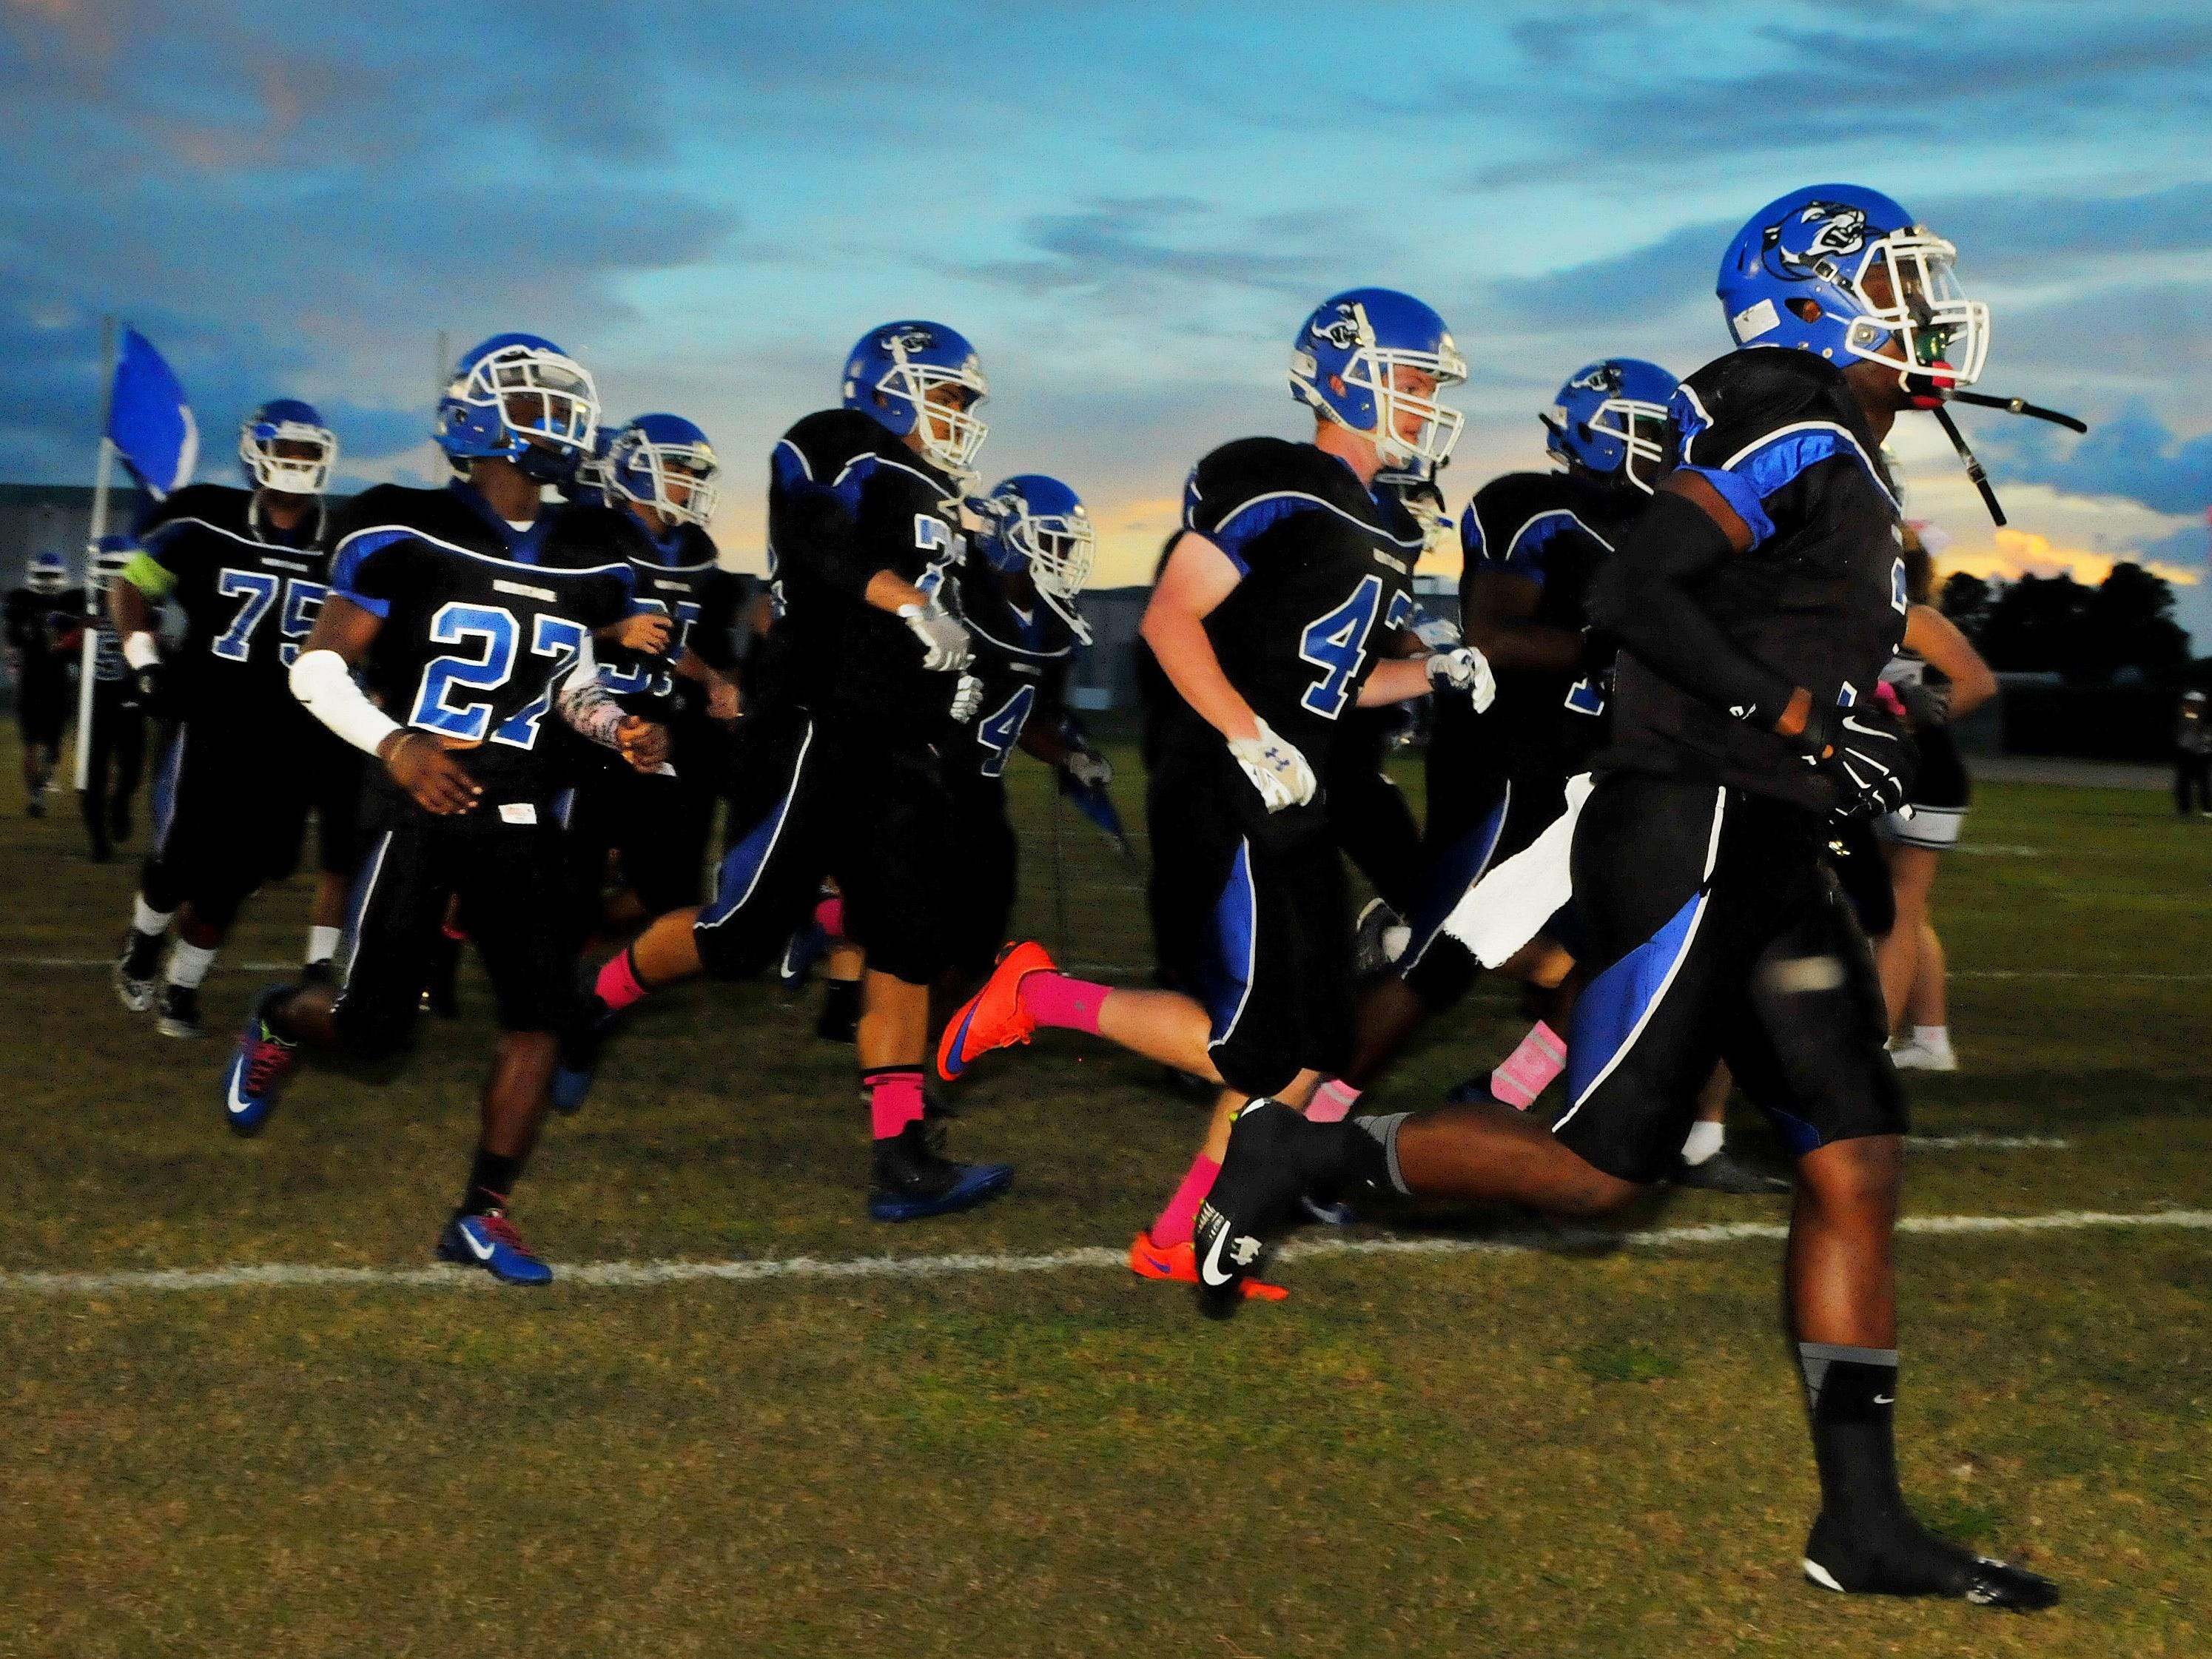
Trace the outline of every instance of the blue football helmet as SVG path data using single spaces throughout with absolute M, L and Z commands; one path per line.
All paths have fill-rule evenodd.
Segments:
M 338 454 L 338 441 L 312 405 L 296 399 L 279 398 L 262 405 L 241 425 L 239 448 L 240 460 L 250 483 L 270 492 L 303 495 L 319 495 L 327 484 Z M 298 449 L 313 447 L 313 454 L 278 453 L 280 444 Z
M 1374 491 L 1379 496 L 1386 492 L 1395 495 L 1423 532 L 1423 554 L 1434 551 L 1456 534 L 1456 525 L 1447 509 L 1437 475 L 1442 464 L 1419 459 L 1380 471 L 1374 479 Z
M 1418 460 L 1440 463 L 1448 456 L 1464 424 L 1464 415 L 1434 400 L 1396 387 L 1394 371 L 1404 368 L 1431 376 L 1438 388 L 1466 380 L 1467 367 L 1440 315 L 1416 298 L 1386 288 L 1348 290 L 1323 302 L 1303 325 L 1293 347 L 1289 380 L 1294 397 L 1346 428 L 1371 438 L 1385 465 Z M 1419 425 L 1412 437 L 1399 431 L 1400 416 L 1411 416 Z
M 888 323 L 863 336 L 848 354 L 842 380 L 842 406 L 867 413 L 902 438 L 920 429 L 921 453 L 933 465 L 957 477 L 969 474 L 988 428 L 974 412 L 988 398 L 988 387 L 973 346 L 958 332 L 933 321 L 907 320 Z M 948 386 L 964 390 L 956 403 L 933 402 L 926 420 L 921 410 L 929 393 Z
M 975 550 L 989 567 L 1006 574 L 1027 570 L 1042 600 L 1088 643 L 1090 636 L 1076 607 L 1076 599 L 1088 579 L 1096 553 L 1096 529 L 1083 503 L 1069 486 L 1047 475 L 1024 474 L 1006 478 L 975 506 L 982 521 Z
M 1782 197 L 1753 216 L 1733 241 L 1721 265 L 1717 289 L 1737 347 L 1779 346 L 1809 350 L 1839 364 L 1852 357 L 1900 365 L 1900 378 L 1912 392 L 1970 384 L 1979 376 L 1989 345 L 1988 306 L 1965 297 L 1954 277 L 1955 246 L 1918 225 L 1892 198 L 1857 185 L 1813 185 Z M 1809 301 L 1810 319 L 1794 307 Z
M 68 584 L 68 564 L 60 553 L 48 550 L 34 554 L 29 562 L 27 569 L 27 584 L 32 593 L 52 594 L 61 592 Z
M 1602 360 L 1581 368 L 1561 386 L 1548 413 L 1540 417 L 1547 431 L 1547 452 L 1564 466 L 1571 462 L 1605 478 L 1626 482 L 1649 495 L 1665 461 L 1664 430 L 1670 403 L 1679 382 L 1674 374 L 1647 361 L 1623 357 Z
M 610 504 L 624 501 L 657 509 L 670 524 L 708 525 L 717 505 L 719 463 L 703 431 L 693 422 L 669 413 L 649 413 L 635 417 L 611 439 L 604 461 L 604 485 Z
M 566 478 L 592 450 L 600 410 L 594 384 L 588 372 L 550 340 L 527 333 L 501 333 L 480 343 L 462 358 L 439 406 L 434 440 L 455 465 L 490 457 L 509 460 L 536 482 L 552 483 Z

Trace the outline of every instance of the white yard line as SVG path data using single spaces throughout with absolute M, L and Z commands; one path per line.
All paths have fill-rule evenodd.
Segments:
M 1126 1267 L 1125 1250 L 1092 1246 L 1034 1255 L 970 1254 L 830 1260 L 805 1257 L 775 1260 L 624 1261 L 556 1265 L 560 1284 L 623 1288 L 713 1280 L 747 1283 L 781 1280 L 920 1279 Z M 80 1297 L 270 1288 L 477 1288 L 492 1285 L 487 1275 L 450 1267 L 343 1267 L 295 1264 L 258 1264 L 208 1268 L 102 1272 L 0 1271 L 0 1293 Z M 1287 1245 L 1280 1255 L 1287 1261 L 1338 1255 L 1498 1255 L 1602 1248 L 1670 1249 L 1786 1238 L 1787 1225 L 1772 1222 L 1741 1222 L 1617 1233 L 1589 1229 L 1519 1233 L 1485 1238 L 1309 1237 Z M 1923 1216 L 1902 1218 L 1898 1230 L 1909 1235 L 2013 1234 L 2118 1229 L 2212 1230 L 2212 1211 L 2173 1209 L 2136 1213 L 2069 1212 L 2024 1216 Z
M 1906 1136 L 1905 1142 L 1907 1148 L 1923 1150 L 2069 1150 L 2073 1143 L 2064 1138 L 2034 1135 L 2006 1135 L 1977 1132 L 1964 1132 L 1949 1135 Z

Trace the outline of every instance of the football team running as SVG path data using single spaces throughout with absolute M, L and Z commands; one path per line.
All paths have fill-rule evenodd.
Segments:
M 168 1036 L 199 1033 L 198 990 L 245 902 L 295 868 L 312 815 L 320 878 L 298 977 L 259 996 L 220 1083 L 229 1129 L 258 1134 L 314 1055 L 398 1054 L 424 1006 L 450 1008 L 457 942 L 474 941 L 497 1007 L 477 1135 L 436 1253 L 516 1285 L 555 1275 L 511 1218 L 513 1196 L 550 1110 L 580 1111 L 636 1004 L 686 980 L 830 969 L 822 1030 L 850 1041 L 873 1138 L 868 1212 L 896 1224 L 969 1209 L 1009 1191 L 1012 1168 L 951 1157 L 936 1093 L 1052 1027 L 1102 1036 L 1212 1091 L 1215 1110 L 1186 1173 L 1130 1248 L 1130 1268 L 1219 1304 L 1286 1296 L 1261 1273 L 1281 1229 L 1395 1194 L 1599 1216 L 1659 1182 L 1778 1189 L 1721 1151 L 1730 1085 L 1765 1113 L 1795 1166 L 1784 1290 L 1822 1492 L 1802 1567 L 1826 1589 L 2047 1607 L 2051 1583 L 1928 1532 L 1905 1504 L 1892 1444 L 1899 1368 L 1893 1243 L 1907 1114 L 1896 1065 L 1952 1065 L 1927 889 L 1966 805 L 1944 725 L 1990 691 L 1986 668 L 1934 610 L 1882 443 L 1903 414 L 1973 404 L 1990 326 L 1953 276 L 1954 249 L 1880 192 L 1838 184 L 1793 191 L 1753 215 L 1723 256 L 1717 289 L 1734 348 L 1685 380 L 1626 356 L 1578 369 L 1544 417 L 1558 471 L 1492 479 L 1464 510 L 1456 623 L 1423 611 L 1413 568 L 1451 532 L 1437 482 L 1463 422 L 1446 396 L 1468 368 L 1442 317 L 1408 294 L 1358 287 L 1324 301 L 1297 329 L 1288 378 L 1311 434 L 1228 441 L 1193 466 L 1140 626 L 1157 982 L 1109 986 L 1064 972 L 1038 942 L 1004 940 L 1018 880 L 1004 772 L 1018 747 L 1096 800 L 1113 777 L 1066 704 L 1096 535 L 1075 490 L 1035 473 L 980 487 L 986 379 L 969 340 L 933 321 L 872 328 L 842 361 L 836 402 L 793 423 L 769 456 L 766 604 L 719 565 L 707 532 L 723 472 L 705 433 L 678 415 L 646 413 L 607 434 L 591 374 L 546 338 L 498 334 L 463 358 L 436 411 L 446 487 L 380 486 L 325 510 L 337 439 L 307 404 L 272 401 L 241 432 L 249 489 L 192 485 L 155 505 L 106 586 L 124 694 L 167 719 L 153 831 L 114 983 Z M 1485 969 L 1521 983 L 1534 1024 L 1498 1068 L 1422 1109 L 1366 1110 L 1415 1034 L 1450 1013 Z M 8 618 L 27 663 L 100 612 L 56 565 Z M 1379 773 L 1393 709 L 1430 702 L 1426 826 Z M 43 678 L 25 708 L 27 781 L 43 787 L 59 735 L 58 697 Z M 1874 826 L 1909 904 L 1867 897 Z M 1354 923 L 1346 854 L 1383 896 Z M 726 828 L 712 884 L 703 878 L 718 805 Z

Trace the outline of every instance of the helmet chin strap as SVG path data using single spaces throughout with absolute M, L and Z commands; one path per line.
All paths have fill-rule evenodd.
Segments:
M 2008 521 L 1989 481 L 1984 469 L 1966 442 L 1948 410 L 1939 402 L 1931 406 L 1930 411 L 1953 445 L 1969 477 L 1981 495 L 1996 525 L 2003 527 Z

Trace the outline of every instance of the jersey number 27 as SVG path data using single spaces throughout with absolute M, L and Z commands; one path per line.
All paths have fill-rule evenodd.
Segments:
M 458 646 L 480 641 L 482 656 L 442 655 L 426 665 L 407 725 L 471 743 L 485 739 L 494 708 L 489 694 L 506 685 L 514 674 L 521 629 L 518 618 L 506 608 L 453 601 L 442 606 L 433 618 L 429 636 L 434 643 Z M 550 711 L 559 678 L 580 653 L 586 634 L 581 624 L 565 617 L 541 613 L 535 617 L 531 641 L 532 654 L 553 659 L 538 695 L 489 732 L 489 740 L 526 750 L 533 747 L 542 718 Z M 471 690 L 488 695 L 472 698 L 465 694 Z

